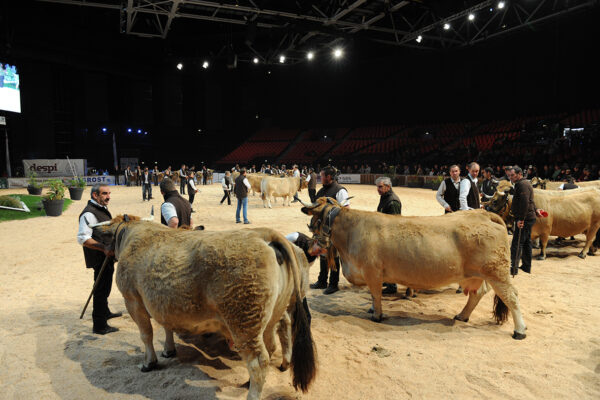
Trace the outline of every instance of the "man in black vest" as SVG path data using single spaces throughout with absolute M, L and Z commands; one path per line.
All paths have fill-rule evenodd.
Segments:
M 461 178 L 460 177 L 460 168 L 457 164 L 450 167 L 450 177 L 442 181 L 437 191 L 436 198 L 440 205 L 444 208 L 446 213 L 457 211 L 460 209 L 459 196 Z
M 187 182 L 187 170 L 185 164 L 182 164 L 182 165 L 179 171 L 180 183 L 180 194 L 185 195 L 185 190 Z
M 325 197 L 335 198 L 340 204 L 347 202 L 349 196 L 347 190 L 336 182 L 336 172 L 335 168 L 329 166 L 322 169 L 320 173 L 323 186 L 316 194 L 316 198 Z M 320 271 L 318 281 L 309 286 L 313 289 L 325 289 L 323 293 L 327 295 L 337 292 L 339 290 L 338 286 L 340 269 L 340 261 L 339 257 L 335 257 L 336 271 L 332 270 L 329 279 L 329 284 L 327 284 L 329 269 L 327 264 L 327 260 L 325 256 L 320 256 Z M 349 204 L 345 204 L 347 207 Z
M 165 201 L 161 206 L 161 223 L 172 228 L 177 228 L 183 225 L 192 227 L 191 208 L 189 201 L 185 199 L 179 194 L 178 194 L 174 183 L 171 179 L 165 178 L 160 184 L 160 189 Z
M 189 201 L 190 205 L 192 205 L 194 201 L 195 196 L 198 191 L 198 190 L 195 185 L 194 178 L 194 172 L 190 170 L 188 177 L 188 182 L 187 184 Z M 195 212 L 192 207 L 191 213 L 192 212 L 193 214 Z
M 313 168 L 311 168 L 310 167 L 308 176 L 306 177 L 306 181 L 308 184 L 308 191 L 311 202 L 314 203 L 316 200 L 316 192 L 317 178 L 317 174 L 315 173 Z
M 460 182 L 459 197 L 460 210 L 480 209 L 480 194 L 478 188 L 478 178 L 480 167 L 478 163 L 472 162 L 467 167 L 468 173 L 465 179 Z
M 142 185 L 143 197 L 143 201 L 146 201 L 146 198 L 149 202 L 152 198 L 152 171 L 151 173 L 146 165 L 142 174 Z
M 380 198 L 379 204 L 377 208 L 377 212 L 393 215 L 401 215 L 401 210 L 402 206 L 399 197 L 393 192 L 391 179 L 388 177 L 378 177 L 375 182 Z M 384 282 L 383 285 L 386 288 L 382 290 L 382 294 L 393 294 L 397 292 L 397 284 Z
M 250 222 L 247 218 L 248 192 L 251 187 L 250 183 L 246 177 L 246 168 L 240 168 L 240 175 L 235 179 L 234 192 L 236 196 L 237 200 L 236 219 L 236 223 L 241 223 L 240 216 L 240 211 L 243 207 L 243 212 L 244 224 L 250 224 Z
M 489 201 L 493 196 L 496 191 L 497 186 L 499 182 L 494 178 L 493 173 L 493 169 L 490 167 L 485 168 L 483 173 L 484 179 L 481 186 L 482 200 Z
M 94 269 L 94 282 L 96 281 L 105 257 L 110 258 L 94 292 L 92 317 L 93 321 L 93 332 L 101 335 L 118 331 L 118 328 L 109 326 L 106 320 L 121 316 L 121 313 L 112 313 L 109 309 L 107 300 L 111 291 L 114 270 L 113 249 L 102 242 L 100 235 L 88 226 L 99 222 L 110 221 L 112 217 L 107 207 L 110 200 L 111 189 L 105 185 L 94 185 L 91 191 L 91 198 L 79 216 L 79 229 L 77 237 L 78 242 L 83 248 L 86 267 Z

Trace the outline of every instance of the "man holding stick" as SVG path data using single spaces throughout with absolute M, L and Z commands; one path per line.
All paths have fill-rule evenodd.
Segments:
M 102 243 L 99 233 L 88 226 L 113 219 L 107 207 L 111 192 L 108 185 L 94 185 L 91 190 L 91 198 L 79 217 L 79 230 L 77 236 L 78 243 L 83 245 L 83 249 L 86 267 L 94 269 L 94 275 L 95 289 L 93 293 L 93 310 L 92 314 L 93 324 L 93 333 L 104 335 L 105 334 L 118 331 L 118 328 L 109 326 L 106 320 L 117 317 L 123 313 L 112 313 L 108 307 L 108 298 L 111 291 L 114 269 L 114 253 L 112 249 Z M 102 267 L 106 257 L 107 261 L 102 272 Z

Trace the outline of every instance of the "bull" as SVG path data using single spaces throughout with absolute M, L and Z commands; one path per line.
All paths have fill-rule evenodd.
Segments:
M 291 366 L 294 388 L 306 391 L 316 374 L 316 354 L 311 334 L 306 305 L 303 301 L 308 283 L 308 262 L 303 252 L 274 230 L 264 228 L 211 233 L 169 228 L 131 216 L 128 222 L 120 216 L 98 226 L 104 239 L 113 239 L 115 258 L 119 260 L 116 283 L 124 298 L 127 310 L 138 327 L 145 346 L 145 353 L 142 371 L 147 372 L 157 367 L 157 359 L 153 344 L 152 317 L 164 327 L 166 337 L 163 358 L 177 355 L 172 332 L 194 334 L 219 331 L 226 337 L 231 347 L 237 349 L 247 366 L 251 378 L 247 399 L 259 399 L 265 381 L 269 360 L 276 348 L 275 335 L 279 336 L 282 348 L 283 359 L 280 369 L 284 370 Z
M 393 282 L 417 289 L 430 289 L 458 282 L 469 297 L 466 305 L 454 319 L 466 322 L 479 301 L 491 286 L 496 293 L 494 311 L 498 323 L 505 321 L 510 310 L 514 323 L 513 339 L 524 339 L 526 327 L 519 306 L 518 294 L 510 279 L 510 254 L 505 224 L 499 216 L 482 210 L 476 210 L 431 217 L 410 217 L 350 209 L 343 207 L 334 199 L 322 197 L 311 205 L 303 204 L 302 212 L 312 216 L 309 228 L 314 234 L 315 242 L 313 254 L 327 249 L 328 264 L 335 269 L 335 251 L 339 252 L 344 276 L 354 285 L 367 285 L 371 293 L 374 311 L 372 319 L 379 323 L 382 319 L 381 288 L 383 282 Z
M 272 208 L 271 203 L 271 198 L 279 197 L 283 197 L 283 205 L 290 205 L 290 199 L 294 197 L 296 193 L 307 187 L 307 183 L 306 180 L 300 177 L 292 177 L 278 178 L 266 177 L 261 180 L 261 194 L 263 202 L 263 206 L 266 207 Z

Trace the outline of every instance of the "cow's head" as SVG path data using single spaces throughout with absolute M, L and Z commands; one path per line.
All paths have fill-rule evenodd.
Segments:
M 93 229 L 100 234 L 101 240 L 105 245 L 110 245 L 112 250 L 115 252 L 115 258 L 118 259 L 120 239 L 122 236 L 123 228 L 130 224 L 141 220 L 146 221 L 152 221 L 154 218 L 154 210 L 152 206 L 151 216 L 143 218 L 131 215 L 119 215 L 108 221 L 93 224 L 89 224 L 89 227 Z
M 496 189 L 499 192 L 507 193 L 511 195 L 514 187 L 510 181 L 502 180 L 498 183 L 498 185 Z
M 539 185 L 540 189 L 541 189 L 545 190 L 547 181 L 538 177 L 534 177 L 531 179 L 531 183 L 534 188 L 537 188 Z
M 504 211 L 508 205 L 508 201 L 509 193 L 497 190 L 494 194 L 485 207 L 486 211 L 493 212 L 497 214 L 502 215 Z

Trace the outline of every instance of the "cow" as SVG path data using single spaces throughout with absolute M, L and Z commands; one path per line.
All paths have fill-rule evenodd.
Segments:
M 164 327 L 166 337 L 163 358 L 177 355 L 172 332 L 195 334 L 220 331 L 227 339 L 232 349 L 236 349 L 246 363 L 251 378 L 247 399 L 259 399 L 265 380 L 270 357 L 276 349 L 275 335 L 278 334 L 282 348 L 283 359 L 280 369 L 284 370 L 291 366 L 294 387 L 306 392 L 316 373 L 316 355 L 307 314 L 308 308 L 303 301 L 308 283 L 308 262 L 302 250 L 288 242 L 282 235 L 269 228 L 246 229 L 234 231 L 212 232 L 173 229 L 137 218 L 119 216 L 109 221 L 96 225 L 103 237 L 113 241 L 115 258 L 119 260 L 116 281 L 125 301 L 126 308 L 139 329 L 141 338 L 145 345 L 145 353 L 142 371 L 147 372 L 157 367 L 157 359 L 153 345 L 151 317 Z
M 540 189 L 557 190 L 561 185 L 566 183 L 561 181 L 549 181 L 541 179 L 534 177 L 531 181 L 533 187 L 535 188 L 540 187 Z M 579 188 L 594 187 L 600 189 L 600 180 L 595 180 L 591 181 L 574 182 Z
M 246 177 L 250 183 L 253 196 L 261 192 L 261 182 L 263 178 L 267 176 L 266 174 L 254 173 L 252 174 L 247 174 Z
M 354 285 L 367 285 L 371 293 L 374 311 L 372 320 L 378 322 L 382 320 L 381 288 L 383 282 L 399 283 L 408 287 L 418 289 L 430 289 L 458 282 L 469 297 L 465 307 L 454 319 L 466 322 L 482 297 L 489 289 L 488 283 L 496 294 L 495 299 L 494 314 L 498 323 L 504 322 L 510 309 L 514 323 L 513 339 L 524 339 L 526 327 L 520 310 L 517 289 L 512 285 L 510 275 L 510 254 L 505 224 L 498 215 L 482 210 L 472 210 L 431 217 L 417 217 L 393 215 L 343 208 L 335 199 L 322 197 L 313 204 L 303 204 L 302 212 L 312 216 L 309 228 L 313 232 L 315 241 L 312 251 L 313 255 L 327 248 L 327 259 L 331 268 L 335 268 L 334 258 L 337 250 L 342 262 L 342 273 Z
M 290 205 L 290 199 L 293 198 L 296 193 L 307 187 L 307 183 L 306 180 L 300 177 L 290 177 L 280 178 L 264 177 L 261 182 L 261 194 L 263 202 L 263 206 L 266 207 L 272 208 L 271 203 L 271 198 L 278 197 L 283 197 L 283 205 Z
M 538 185 L 540 189 L 545 190 L 547 187 L 547 183 L 548 183 L 546 179 L 542 179 L 538 177 L 533 177 L 531 180 L 532 187 L 534 188 L 538 188 Z
M 536 218 L 536 223 L 532 226 L 531 236 L 532 240 L 540 238 L 541 250 L 537 258 L 543 261 L 546 257 L 546 249 L 549 236 L 556 236 L 567 237 L 586 232 L 586 244 L 578 256 L 583 259 L 589 254 L 593 255 L 595 251 L 592 243 L 600 226 L 600 190 L 590 187 L 570 190 L 566 191 L 534 189 L 534 202 L 537 208 L 542 209 L 548 213 L 548 217 Z M 508 192 L 496 191 L 486 210 L 499 214 L 506 219 L 508 214 L 506 210 L 510 210 L 512 203 L 512 197 Z

